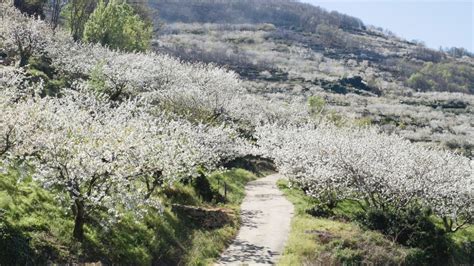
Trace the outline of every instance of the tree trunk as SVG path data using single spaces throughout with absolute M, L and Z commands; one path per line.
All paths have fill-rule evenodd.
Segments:
M 73 237 L 80 242 L 82 242 L 84 238 L 84 231 L 83 227 L 84 227 L 85 218 L 84 203 L 76 198 L 74 207 L 75 211 L 75 222 L 74 226 Z
M 23 53 L 20 52 L 20 61 L 19 66 L 22 67 L 26 66 L 28 63 L 28 59 L 29 59 L 27 54 Z
M 53 0 L 52 3 L 51 20 L 51 27 L 54 31 L 55 30 L 57 26 L 59 21 L 59 17 L 61 9 L 61 5 L 60 0 Z

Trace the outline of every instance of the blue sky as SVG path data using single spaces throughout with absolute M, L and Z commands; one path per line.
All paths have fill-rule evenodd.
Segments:
M 385 28 L 408 40 L 416 39 L 425 42 L 427 46 L 436 49 L 441 46 L 446 47 L 463 47 L 474 53 L 474 0 L 440 0 L 436 1 L 430 0 L 360 0 L 302 0 L 300 1 L 323 7 L 330 11 L 335 10 L 362 19 L 364 23 Z

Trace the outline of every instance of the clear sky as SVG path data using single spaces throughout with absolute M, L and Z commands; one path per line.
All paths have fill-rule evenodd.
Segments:
M 330 11 L 335 10 L 361 19 L 366 24 L 377 26 L 392 31 L 397 35 L 408 40 L 416 39 L 424 42 L 429 47 L 437 49 L 441 46 L 446 47 L 462 47 L 474 52 L 474 0 L 394 0 L 299 0 L 302 2 L 310 3 L 317 6 L 320 6 Z

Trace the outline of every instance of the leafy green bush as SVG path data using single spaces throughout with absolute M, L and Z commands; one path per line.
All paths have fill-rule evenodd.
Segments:
M 204 174 L 200 174 L 200 175 L 192 180 L 193 186 L 198 193 L 204 201 L 209 202 L 210 202 L 214 199 L 219 196 L 219 193 L 212 188 L 210 183 L 209 181 Z
M 323 112 L 326 107 L 326 103 L 325 99 L 319 96 L 310 96 L 308 99 L 308 101 L 309 111 L 312 116 L 319 116 Z
M 423 91 L 446 91 L 455 92 L 474 93 L 474 87 L 471 85 L 474 84 L 474 68 L 473 66 L 456 62 L 440 63 L 427 62 L 421 70 L 411 75 L 407 82 L 407 84 L 415 89 Z
M 88 82 L 93 89 L 101 93 L 104 93 L 113 96 L 114 92 L 114 91 L 110 90 L 106 85 L 106 78 L 102 70 L 104 66 L 104 64 L 103 63 L 99 63 L 93 67 L 91 71 Z
M 342 247 L 339 249 L 336 248 L 334 257 L 335 256 L 337 260 L 345 265 L 357 265 L 361 263 L 363 259 L 363 252 L 360 250 L 356 249 L 352 249 L 348 247 Z
M 116 0 L 113 0 L 106 4 L 101 0 L 97 7 L 91 15 L 84 27 L 84 40 L 88 42 L 98 43 L 108 46 L 113 49 L 118 49 L 126 51 L 144 51 L 149 47 L 151 39 L 152 31 L 151 26 L 142 21 L 140 17 L 135 14 L 133 7 L 124 2 L 122 3 Z

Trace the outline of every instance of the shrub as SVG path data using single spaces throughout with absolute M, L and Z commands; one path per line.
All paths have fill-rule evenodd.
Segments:
M 211 202 L 218 193 L 211 188 L 211 185 L 209 181 L 203 173 L 200 173 L 197 177 L 193 179 L 193 185 L 196 191 L 197 191 L 204 201 L 209 202 Z
M 334 213 L 332 209 L 326 204 L 317 204 L 317 205 L 311 208 L 306 210 L 306 214 L 307 212 L 308 214 L 316 217 L 320 217 L 327 218 L 334 215 Z
M 393 239 L 394 241 L 406 246 L 420 249 L 420 252 L 416 252 L 410 255 L 410 260 L 418 260 L 428 262 L 435 264 L 437 263 L 444 264 L 448 263 L 450 242 L 445 231 L 437 227 L 430 217 L 431 211 L 417 207 L 411 207 L 404 210 L 387 209 L 371 208 L 356 215 L 355 219 L 368 229 L 379 231 Z
M 70 1 L 64 8 L 62 12 L 66 20 L 67 27 L 68 27 L 74 40 L 80 40 L 83 36 L 86 22 L 87 22 L 91 14 L 94 10 L 96 6 L 96 0 L 77 0 L 73 1 Z
M 0 216 L 0 261 L 6 265 L 24 265 L 32 263 L 33 257 L 34 254 L 29 245 L 29 239 L 19 230 L 15 228 L 9 223 Z
M 325 99 L 319 96 L 312 96 L 308 98 L 309 111 L 311 115 L 316 116 L 320 115 L 324 110 L 326 106 L 326 102 Z
M 474 67 L 466 64 L 452 63 L 439 63 L 435 64 L 430 62 L 425 64 L 423 68 L 417 72 L 411 75 L 407 82 L 408 85 L 416 89 L 423 91 L 448 91 L 455 92 L 474 93 L 474 87 L 471 86 L 474 84 Z
M 151 27 L 141 20 L 139 16 L 135 14 L 133 8 L 129 5 L 125 3 L 120 3 L 116 0 L 112 0 L 107 5 L 102 1 L 100 1 L 98 6 L 94 12 L 91 15 L 84 28 L 84 39 L 86 42 L 101 43 L 102 45 L 106 45 L 113 49 L 120 49 L 126 51 L 144 51 L 149 47 L 150 43 L 152 30 Z
M 41 95 L 43 97 L 47 95 L 50 96 L 54 96 L 59 95 L 61 88 L 66 87 L 66 77 L 59 77 L 59 80 L 54 78 L 58 78 L 55 70 L 53 66 L 51 65 L 52 63 L 51 59 L 43 55 L 39 56 L 35 56 L 30 58 L 28 62 L 28 68 L 27 72 L 29 75 L 31 81 L 37 82 L 41 80 L 44 82 L 44 86 Z

